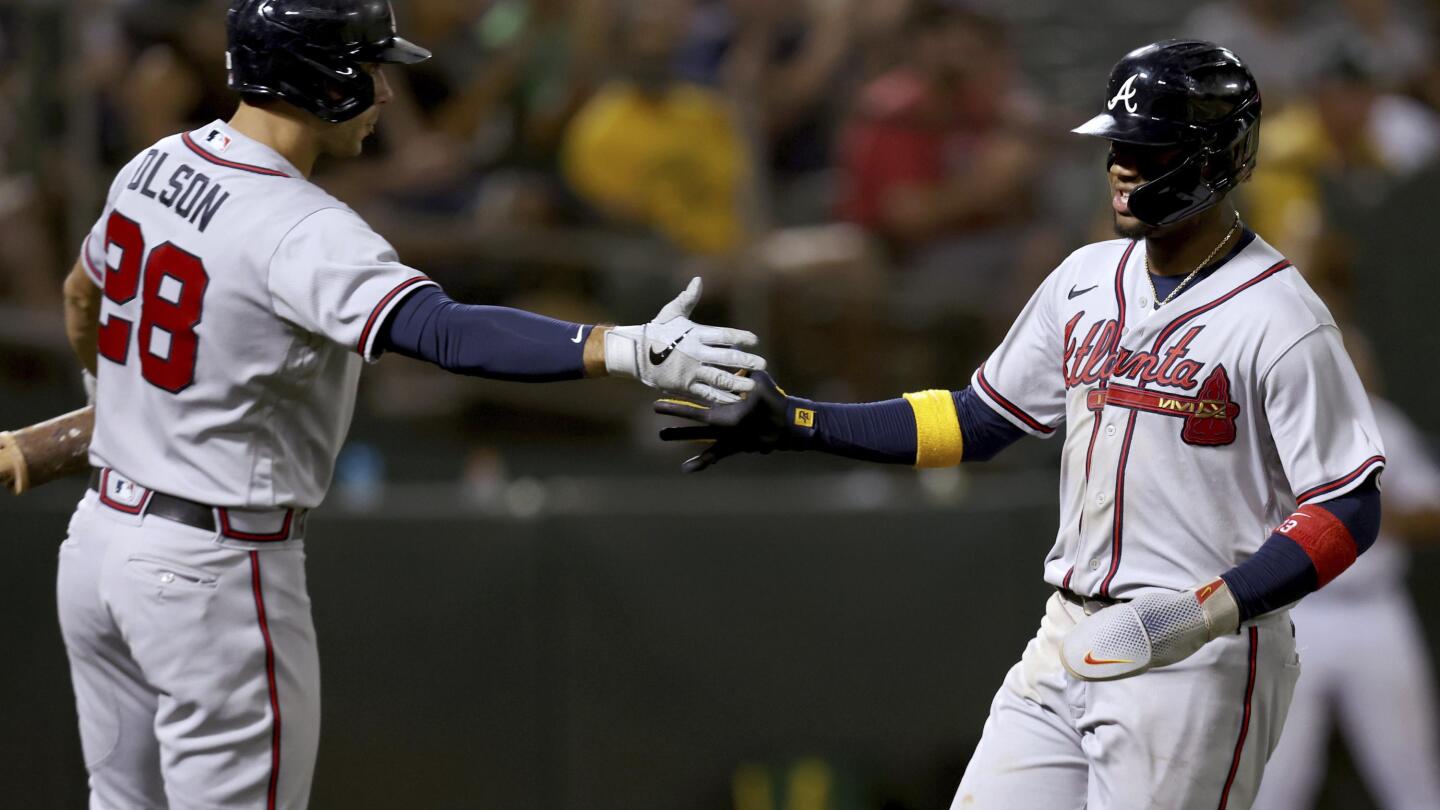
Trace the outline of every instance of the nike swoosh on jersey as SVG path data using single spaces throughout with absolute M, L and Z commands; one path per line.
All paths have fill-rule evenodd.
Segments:
M 1067 295 L 1067 299 L 1073 299 L 1088 292 L 1097 288 L 1098 284 L 1078 291 L 1073 285 Z
M 1092 650 L 1087 652 L 1083 659 L 1084 663 L 1092 665 L 1121 664 L 1133 663 L 1133 661 L 1120 659 L 1094 659 Z
M 575 336 L 571 340 L 571 342 L 580 343 L 582 339 L 584 328 L 583 324 L 577 328 L 577 332 Z
M 691 330 L 687 330 L 670 343 L 665 349 L 660 352 L 656 352 L 652 347 L 649 351 L 649 357 L 651 364 L 657 366 L 663 364 L 673 352 L 680 342 L 682 342 Z

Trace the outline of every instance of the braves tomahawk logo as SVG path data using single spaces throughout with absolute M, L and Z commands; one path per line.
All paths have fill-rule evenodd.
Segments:
M 1107 110 L 1114 110 L 1117 104 L 1123 101 L 1126 111 L 1133 114 L 1139 107 L 1131 101 L 1138 94 L 1134 84 L 1140 73 L 1131 75 L 1122 85 L 1115 95 L 1107 102 Z

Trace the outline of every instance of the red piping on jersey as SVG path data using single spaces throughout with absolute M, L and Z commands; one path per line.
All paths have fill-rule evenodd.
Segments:
M 252 571 L 252 587 L 256 606 L 257 618 L 265 649 L 265 663 L 269 697 L 273 720 L 271 735 L 271 770 L 268 785 L 266 810 L 275 810 L 280 762 L 281 728 L 281 717 L 276 683 L 274 650 L 268 624 L 262 589 L 259 552 L 249 551 Z
M 103 284 L 103 272 L 96 267 L 88 255 L 88 248 L 92 236 L 87 234 L 82 250 L 82 258 L 93 279 L 99 283 Z
M 1116 342 L 1117 350 L 1121 335 L 1120 330 L 1124 329 L 1126 320 L 1127 308 L 1123 285 L 1124 273 L 1131 255 L 1138 242 L 1132 240 L 1123 253 L 1117 266 L 1114 287 L 1118 311 L 1117 318 L 1117 327 Z
M 383 310 L 395 297 L 408 288 L 418 283 L 431 281 L 428 276 L 420 275 L 405 280 L 395 287 L 378 302 L 372 311 L 362 331 L 356 350 L 362 357 L 366 357 L 366 349 L 369 343 L 370 334 Z
M 1091 408 L 1094 412 L 1092 419 L 1092 429 L 1087 448 L 1084 479 L 1086 485 L 1085 490 L 1088 494 L 1088 484 L 1094 445 L 1098 434 L 1101 420 L 1100 415 L 1100 409 Z M 1077 522 L 1077 551 L 1081 542 L 1083 541 L 1084 501 L 1082 497 L 1080 512 Z M 1062 587 L 1068 589 L 1074 572 L 1073 563 L 1062 580 Z M 1101 388 L 1092 390 L 1090 394 L 1105 390 Z
M 193 141 L 188 132 L 181 133 L 182 141 L 190 150 L 203 159 L 213 164 L 267 176 L 290 177 L 287 173 L 277 170 L 227 160 L 214 155 L 205 150 Z
M 1341 488 L 1355 480 L 1375 465 L 1386 463 L 1386 458 L 1381 455 L 1374 455 L 1364 461 L 1357 469 L 1338 479 L 1309 489 L 1297 496 L 1297 504 L 1302 504 L 1314 498 Z
M 225 538 L 256 542 L 267 542 L 284 541 L 290 539 L 290 531 L 295 512 L 292 508 L 286 510 L 282 527 L 277 532 L 265 534 L 254 533 L 232 530 L 227 509 L 222 507 L 216 509 L 219 514 L 221 533 Z
M 1100 387 L 1088 391 L 1086 395 L 1087 401 L 1087 407 L 1094 415 L 1092 419 L 1092 429 L 1087 448 L 1085 467 L 1085 480 L 1088 484 L 1094 445 L 1100 427 L 1101 417 L 1106 400 L 1106 384 L 1102 383 Z
M 1088 498 L 1088 486 L 1094 447 L 1099 431 L 1105 401 L 1104 392 L 1109 384 L 1107 373 L 1100 382 L 1098 387 L 1087 392 L 1087 408 L 1093 412 L 1092 429 L 1087 446 L 1085 466 L 1085 491 Z M 1123 253 L 1116 267 L 1114 287 L 1117 307 L 1116 342 L 1114 351 L 1119 352 L 1127 311 L 1123 284 L 1125 271 L 1129 260 L 1138 242 L 1133 239 Z M 1077 522 L 1077 555 L 1083 538 L 1083 523 L 1085 502 L 1082 498 L 1079 520 Z M 1123 482 L 1124 465 L 1128 455 L 1130 433 L 1127 433 L 1122 449 L 1119 480 Z M 1069 588 L 1074 569 L 1073 563 L 1063 579 L 1062 587 Z M 1114 563 L 1105 581 L 1106 586 L 1115 573 Z M 1117 541 L 1112 539 L 1112 547 L 1117 548 L 1112 554 L 1112 558 L 1118 557 Z M 1117 486 L 1117 499 L 1121 492 Z M 1113 536 L 1118 539 L 1118 531 Z M 1117 510 L 1117 523 L 1120 516 Z
M 1128 421 L 1119 459 L 1112 505 L 1114 512 L 1112 535 L 1111 565 L 1108 572 L 1099 589 L 1100 598 L 1109 598 L 1109 588 L 1118 570 L 1123 550 L 1124 493 L 1126 469 L 1138 412 L 1132 411 Z
M 1249 649 L 1248 672 L 1241 726 L 1228 775 L 1221 794 L 1217 810 L 1227 810 L 1228 797 L 1237 774 L 1252 715 L 1252 699 L 1256 680 L 1258 649 L 1258 629 L 1252 626 L 1249 630 Z
M 1152 352 L 1158 352 L 1165 341 L 1181 326 L 1186 322 L 1203 313 L 1212 309 L 1234 297 L 1245 290 L 1283 270 L 1291 266 L 1289 259 L 1282 259 L 1255 277 L 1244 283 L 1222 296 L 1182 314 L 1165 326 L 1157 336 L 1153 345 Z
M 1046 426 L 998 393 L 985 377 L 983 362 L 977 371 L 976 378 L 983 390 L 998 404 L 1016 418 L 1032 429 L 1044 435 L 1048 435 L 1054 432 L 1054 428 Z

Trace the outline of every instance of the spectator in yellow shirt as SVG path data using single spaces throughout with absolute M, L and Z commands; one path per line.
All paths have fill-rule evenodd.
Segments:
M 682 248 L 695 253 L 721 255 L 733 252 L 741 243 L 744 230 L 739 212 L 740 198 L 750 171 L 750 160 L 738 122 L 722 96 L 703 87 L 678 81 L 671 66 L 688 20 L 685 3 L 664 0 L 632 6 L 629 19 L 619 27 L 626 77 L 607 82 L 576 116 L 566 136 L 562 156 L 563 174 L 580 198 L 610 218 L 650 227 Z

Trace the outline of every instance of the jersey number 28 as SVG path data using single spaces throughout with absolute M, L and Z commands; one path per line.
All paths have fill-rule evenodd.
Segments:
M 141 373 L 145 380 L 166 391 L 178 393 L 191 385 L 194 380 L 198 343 L 195 327 L 201 322 L 204 295 L 209 280 L 200 258 L 167 241 L 156 247 L 145 258 L 145 244 L 140 224 L 114 210 L 107 221 L 105 244 L 107 255 L 112 244 L 121 250 L 117 266 L 107 266 L 104 282 L 104 297 L 118 305 L 129 303 L 139 293 L 143 275 L 144 289 L 140 307 L 139 350 Z M 98 351 L 101 356 L 122 365 L 127 362 L 133 325 L 131 321 L 113 314 L 99 326 Z

